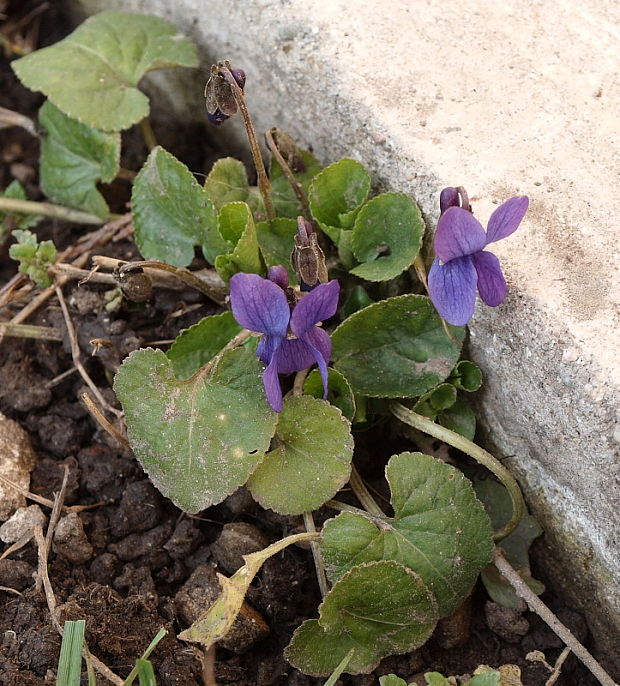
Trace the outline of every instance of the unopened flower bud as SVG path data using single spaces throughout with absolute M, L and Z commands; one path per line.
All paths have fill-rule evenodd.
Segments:
M 301 290 L 310 290 L 320 283 L 328 282 L 328 276 L 324 253 L 318 244 L 317 235 L 310 223 L 300 216 L 297 219 L 298 232 L 294 239 L 295 244 L 291 257 L 292 266 L 299 278 Z
M 468 211 L 471 211 L 468 195 L 464 187 L 460 186 L 461 187 L 447 187 L 442 190 L 440 194 L 440 211 L 442 215 L 449 207 L 460 207 Z
M 289 283 L 289 279 L 287 270 L 284 266 L 280 265 L 269 267 L 268 272 L 268 279 L 279 286 L 284 290 L 288 289 Z

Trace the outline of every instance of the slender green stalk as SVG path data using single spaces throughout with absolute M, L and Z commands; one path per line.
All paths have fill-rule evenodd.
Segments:
M 150 152 L 157 145 L 157 141 L 149 119 L 146 117 L 139 122 L 140 129 L 143 137 L 144 142 Z
M 336 682 L 343 672 L 348 665 L 353 656 L 356 650 L 353 647 L 342 660 L 338 665 L 323 686 L 334 686 Z
M 511 518 L 507 524 L 494 534 L 494 540 L 499 541 L 508 536 L 517 526 L 524 512 L 524 503 L 521 491 L 514 477 L 495 457 L 458 433 L 454 432 L 407 408 L 398 402 L 393 401 L 389 404 L 391 412 L 401 421 L 454 447 L 470 456 L 491 471 L 507 489 L 511 499 L 513 511 Z
M 320 549 L 319 543 L 316 541 L 310 541 L 310 545 L 313 555 L 318 582 L 322 597 L 324 598 L 327 594 L 329 590 L 325 570 L 324 564 Z M 303 519 L 306 530 L 309 533 L 317 533 L 317 532 L 311 512 L 308 511 L 303 513 Z
M 350 482 L 351 487 L 359 501 L 367 512 L 373 515 L 383 517 L 386 515 L 378 505 L 366 487 L 362 479 L 354 465 L 353 464 L 351 473 Z
M 58 205 L 56 205 L 46 202 L 40 202 L 25 200 L 14 198 L 0 197 L 0 212 L 7 213 L 13 213 L 46 216 L 60 219 L 76 223 L 96 225 L 100 225 L 105 223 L 115 217 L 112 215 L 104 219 L 88 213 Z
M 141 659 L 146 660 L 150 655 L 158 644 L 164 637 L 168 633 L 166 629 L 162 627 L 158 632 L 144 652 L 141 657 Z M 138 666 L 137 663 L 123 683 L 123 686 L 131 686 L 138 674 Z
M 13 324 L 8 322 L 6 323 L 0 323 L 0 336 L 4 336 L 24 338 L 48 340 L 53 341 L 62 341 L 63 337 L 59 330 L 52 327 L 23 324 Z
M 273 129 L 269 129 L 265 134 L 267 145 L 269 149 L 276 159 L 288 181 L 301 206 L 304 217 L 311 221 L 312 217 L 309 206 L 308 198 L 302 186 L 296 179 L 292 171 L 278 148 L 273 136 Z

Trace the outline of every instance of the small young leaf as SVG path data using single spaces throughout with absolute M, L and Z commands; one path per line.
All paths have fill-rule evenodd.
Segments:
M 285 266 L 289 274 L 289 281 L 292 286 L 297 285 L 297 277 L 291 265 L 291 255 L 294 245 L 294 237 L 297 232 L 297 223 L 295 219 L 285 218 L 275 218 L 277 219 L 257 223 L 256 228 L 258 240 L 261 252 L 267 267 L 279 265 Z
M 341 373 L 330 367 L 328 370 L 328 401 L 333 405 L 340 409 L 344 416 L 351 420 L 354 418 L 356 409 L 355 399 L 349 383 Z M 318 369 L 314 369 L 309 375 L 306 380 L 303 388 L 304 394 L 319 398 L 323 398 L 323 386 L 321 377 Z
M 349 479 L 353 449 L 353 439 L 350 432 L 350 424 L 335 407 L 322 400 L 304 396 L 287 400 L 279 417 L 276 429 L 275 448 L 267 454 L 248 480 L 247 485 L 253 496 L 263 507 L 272 509 L 281 514 L 293 515 L 317 509 L 334 495 Z
M 417 574 L 394 561 L 380 561 L 357 565 L 347 572 L 332 588 L 319 608 L 320 619 L 305 621 L 295 632 L 290 644 L 285 650 L 285 657 L 291 664 L 305 673 L 315 676 L 327 676 L 351 649 L 355 648 L 354 654 L 345 671 L 351 674 L 368 673 L 386 655 L 406 653 L 422 645 L 430 636 L 437 622 L 436 604 L 432 594 Z
M 96 187 L 96 182 L 110 183 L 118 174 L 121 142 L 119 133 L 105 133 L 70 118 L 47 100 L 39 111 L 39 122 L 45 132 L 42 138 L 40 164 L 41 186 L 45 194 L 54 201 L 73 207 L 85 210 L 105 219 L 110 212 L 103 197 Z
M 171 360 L 175 376 L 179 379 L 186 379 L 196 372 L 207 363 L 233 338 L 241 331 L 231 312 L 224 312 L 220 314 L 208 316 L 189 328 L 182 330 L 166 353 L 167 357 Z
M 445 380 L 460 355 L 460 346 L 455 345 L 445 333 L 442 322 L 430 300 L 424 296 L 408 294 L 375 303 L 355 313 L 337 327 L 332 336 L 334 367 L 343 373 L 355 392 L 374 397 L 416 397 Z M 464 328 L 450 327 L 451 334 L 457 341 L 463 341 Z
M 439 604 L 440 616 L 447 616 L 458 607 L 472 587 L 482 567 L 490 561 L 492 547 L 492 532 L 489 520 L 482 505 L 476 498 L 471 484 L 460 471 L 432 457 L 418 453 L 402 453 L 391 458 L 386 469 L 386 475 L 392 494 L 391 501 L 394 511 L 394 518 L 386 518 L 380 527 L 364 515 L 344 512 L 324 525 L 321 545 L 329 579 L 336 580 L 356 564 L 372 560 L 393 559 L 418 573 L 433 592 Z
M 482 383 L 482 373 L 479 367 L 472 362 L 467 360 L 461 360 L 456 365 L 452 371 L 447 381 L 455 386 L 457 389 L 472 392 L 478 390 Z
M 258 243 L 255 225 L 251 210 L 245 202 L 231 202 L 221 208 L 218 220 L 219 233 L 225 241 L 234 247 L 230 253 L 219 255 L 215 260 L 214 265 L 218 273 L 223 280 L 228 282 L 233 275 L 240 272 L 263 274 L 265 270 Z
M 405 680 L 399 677 L 394 674 L 390 674 L 379 677 L 380 686 L 408 686 Z
M 79 686 L 81 677 L 82 649 L 84 645 L 85 620 L 79 620 L 75 621 L 65 621 L 64 626 L 64 634 L 61 646 L 56 684 L 59 686 Z
M 507 559 L 533 591 L 538 594 L 542 593 L 545 588 L 543 584 L 531 576 L 529 557 L 529 550 L 534 540 L 542 534 L 542 528 L 534 517 L 526 512 L 513 532 L 501 542 Z M 510 498 L 506 488 L 492 479 L 474 481 L 474 487 L 477 495 L 484 504 L 495 530 L 500 529 L 510 518 L 512 511 L 512 506 Z M 493 564 L 489 564 L 482 571 L 482 580 L 492 600 L 507 607 L 518 607 L 520 600 L 513 588 L 504 578 Z
M 275 430 L 278 415 L 271 410 L 265 398 L 260 363 L 252 352 L 244 349 L 227 350 L 214 368 L 180 381 L 173 374 L 171 362 L 161 350 L 143 349 L 131 353 L 124 361 L 115 378 L 114 387 L 125 412 L 129 440 L 136 455 L 156 486 L 179 507 L 192 514 L 219 502 L 244 483 L 263 458 Z
M 113 11 L 105 11 L 88 19 L 66 38 L 52 46 L 41 49 L 12 62 L 11 66 L 24 85 L 32 90 L 41 91 L 65 114 L 89 126 L 105 131 L 118 131 L 128 128 L 149 114 L 149 99 L 135 87 L 147 71 L 177 66 L 196 67 L 198 63 L 195 47 L 168 22 L 158 17 Z
M 245 165 L 240 161 L 230 157 L 219 159 L 215 162 L 205 181 L 204 188 L 205 192 L 218 210 L 228 203 L 237 201 L 246 202 L 249 194 L 249 187 Z
M 357 261 L 364 263 L 351 270 L 352 274 L 370 281 L 385 281 L 393 278 L 411 266 L 421 247 L 424 230 L 424 224 L 419 208 L 408 196 L 400 193 L 384 193 L 372 199 L 363 206 L 356 217 L 352 238 L 352 249 Z
M 55 245 L 49 240 L 38 242 L 37 238 L 31 231 L 15 229 L 11 234 L 18 242 L 9 247 L 9 257 L 20 262 L 18 272 L 25 274 L 39 286 L 44 288 L 51 285 L 52 279 L 47 270 L 55 263 L 57 252 Z
M 145 259 L 161 260 L 173 265 L 183 267 L 189 265 L 194 257 L 194 246 L 202 244 L 207 237 L 217 233 L 217 214 L 214 206 L 187 168 L 171 154 L 157 145 L 151 152 L 135 180 L 132 193 L 133 217 L 136 242 L 141 253 Z
M 276 159 L 272 156 L 269 175 L 272 188 L 272 194 L 275 211 L 278 216 L 295 219 L 301 212 L 300 204 L 288 180 Z M 317 159 L 308 151 L 299 149 L 304 165 L 303 171 L 298 172 L 292 171 L 295 178 L 305 191 L 307 191 L 311 181 L 321 170 L 321 166 Z
M 475 414 L 464 399 L 457 397 L 452 406 L 441 411 L 437 416 L 437 420 L 441 425 L 458 433 L 472 441 L 475 437 L 476 425 L 476 418 Z
M 444 383 L 437 386 L 421 396 L 413 408 L 415 412 L 431 419 L 434 421 L 440 412 L 450 407 L 455 403 L 457 396 L 457 392 L 454 386 L 448 383 Z
M 370 189 L 370 175 L 362 164 L 351 159 L 345 158 L 325 168 L 314 177 L 308 191 L 310 209 L 314 217 L 328 236 L 337 244 L 339 239 L 341 229 L 348 229 L 352 227 L 357 213 L 367 197 Z
M 456 680 L 451 680 L 445 677 L 436 671 L 431 673 L 425 673 L 424 676 L 427 686 L 453 686 L 456 684 Z
M 32 227 L 40 221 L 40 216 L 29 215 L 16 213 L 5 213 L 0 210 L 0 244 L 7 235 L 3 232 L 7 229 L 27 229 Z M 4 191 L 0 192 L 0 197 L 10 198 L 23 200 L 27 199 L 26 193 L 21 183 L 17 180 L 13 180 Z

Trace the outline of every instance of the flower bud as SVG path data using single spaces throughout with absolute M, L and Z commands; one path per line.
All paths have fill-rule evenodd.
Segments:
M 319 283 L 326 283 L 328 279 L 324 253 L 318 244 L 317 236 L 310 222 L 299 216 L 297 220 L 298 231 L 294 239 L 295 244 L 291 257 L 292 266 L 299 278 L 301 290 L 311 290 Z
M 275 283 L 281 288 L 286 291 L 289 285 L 289 280 L 288 273 L 285 267 L 281 265 L 277 265 L 268 268 L 268 279 L 274 283 Z
M 449 207 L 460 207 L 468 211 L 471 211 L 468 195 L 464 187 L 460 186 L 461 187 L 447 187 L 442 190 L 440 194 L 440 211 L 442 215 Z

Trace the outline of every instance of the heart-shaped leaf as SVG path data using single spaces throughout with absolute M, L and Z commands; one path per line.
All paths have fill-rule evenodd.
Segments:
M 418 453 L 402 453 L 391 458 L 386 469 L 386 477 L 390 486 L 394 518 L 379 518 L 346 512 L 327 522 L 323 529 L 322 548 L 329 579 L 336 580 L 355 565 L 372 560 L 392 559 L 417 572 L 433 592 L 438 601 L 440 616 L 447 616 L 453 612 L 468 594 L 483 566 L 490 561 L 493 543 L 490 523 L 482 505 L 476 498 L 470 481 L 458 470 L 432 457 Z
M 335 495 L 340 488 L 348 481 L 353 450 L 353 439 L 350 432 L 350 424 L 337 408 L 322 400 L 305 396 L 287 400 L 279 416 L 276 430 L 275 447 L 258 466 L 248 481 L 247 485 L 255 499 L 264 507 L 270 508 L 281 514 L 293 515 L 316 509 Z
M 204 190 L 218 210 L 227 203 L 239 201 L 243 202 L 247 201 L 249 193 L 249 186 L 245 167 L 242 161 L 228 157 L 219 159 L 215 162 L 205 181 Z
M 289 274 L 289 281 L 292 286 L 297 285 L 297 276 L 291 265 L 291 255 L 294 245 L 294 237 L 297 232 L 297 223 L 294 219 L 286 218 L 275 218 L 277 219 L 257 223 L 256 230 L 261 252 L 267 267 L 279 265 L 284 265 Z
M 95 184 L 100 181 L 110 183 L 118 174 L 121 142 L 119 133 L 105 133 L 70 118 L 48 101 L 44 103 L 39 112 L 39 122 L 45 132 L 42 138 L 40 164 L 41 187 L 46 195 L 56 202 L 84 210 L 103 218 L 108 217 L 109 209 L 104 199 Z
M 349 383 L 341 373 L 330 367 L 328 370 L 328 401 L 333 405 L 340 409 L 344 416 L 351 420 L 354 418 L 356 409 L 355 399 Z M 315 369 L 308 375 L 303 388 L 305 394 L 318 398 L 323 398 L 323 385 L 319 370 Z
M 341 229 L 351 229 L 358 211 L 367 198 L 370 188 L 370 175 L 362 164 L 351 159 L 345 158 L 320 171 L 313 179 L 308 192 L 309 205 L 314 218 L 318 221 L 321 227 L 334 242 L 338 245 Z
M 445 380 L 459 357 L 460 349 L 445 333 L 442 321 L 429 299 L 424 296 L 408 294 L 378 302 L 356 312 L 337 327 L 332 336 L 334 367 L 343 373 L 355 392 L 373 397 L 417 397 Z M 464 328 L 449 327 L 454 339 L 462 342 L 464 335 Z
M 186 166 L 158 145 L 151 152 L 134 182 L 132 193 L 133 219 L 136 242 L 141 253 L 147 259 L 160 260 L 176 266 L 184 267 L 190 264 L 194 257 L 194 246 L 202 244 L 208 235 L 217 234 L 217 214 L 214 206 Z
M 393 561 L 378 561 L 355 566 L 334 585 L 319 608 L 320 619 L 305 621 L 295 632 L 290 644 L 285 650 L 285 658 L 304 673 L 316 676 L 327 676 L 353 647 L 355 651 L 345 671 L 354 674 L 370 672 L 382 658 L 388 655 L 406 653 L 422 645 L 430 636 L 437 622 L 436 604 L 432 594 L 417 574 Z
M 219 502 L 244 483 L 263 458 L 275 430 L 277 415 L 270 408 L 266 400 L 261 375 L 261 365 L 253 353 L 244 349 L 227 350 L 213 368 L 207 367 L 185 381 L 179 381 L 174 375 L 171 362 L 161 350 L 143 349 L 134 352 L 125 359 L 115 378 L 114 388 L 124 409 L 129 439 L 136 456 L 158 489 L 184 511 L 194 513 Z
M 185 379 L 189 377 L 210 361 L 221 349 L 241 331 L 231 312 L 224 312 L 220 314 L 208 316 L 189 328 L 182 330 L 166 353 L 167 357 L 171 360 L 175 376 L 179 379 Z
M 230 245 L 234 246 L 230 253 L 219 255 L 215 260 L 214 265 L 220 276 L 227 283 L 234 274 L 241 272 L 264 274 L 265 270 L 258 243 L 255 225 L 251 210 L 245 202 L 233 202 L 225 205 L 221 208 L 218 220 L 219 232 L 223 239 Z
M 113 11 L 105 11 L 88 19 L 71 34 L 60 42 L 32 53 L 12 62 L 12 67 L 23 84 L 32 90 L 41 91 L 65 114 L 89 126 L 105 131 L 118 131 L 128 128 L 149 114 L 149 99 L 135 87 L 147 71 L 177 66 L 196 67 L 198 63 L 195 47 L 168 22 L 158 17 Z
M 351 270 L 352 274 L 370 281 L 385 281 L 393 278 L 411 266 L 421 247 L 424 230 L 424 224 L 419 208 L 408 196 L 400 193 L 385 193 L 374 198 L 365 204 L 357 214 L 352 234 L 352 250 L 357 260 L 363 263 Z

